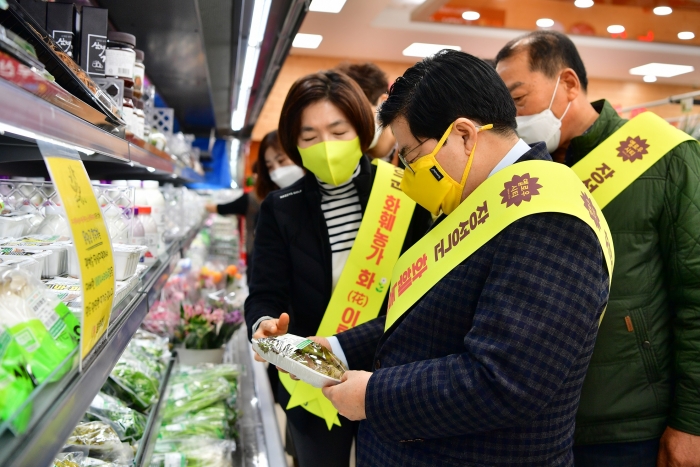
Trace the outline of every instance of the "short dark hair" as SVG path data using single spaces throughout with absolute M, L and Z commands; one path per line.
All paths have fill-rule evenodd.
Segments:
M 389 85 L 387 75 L 375 64 L 370 62 L 359 64 L 352 64 L 345 62 L 337 66 L 334 70 L 344 73 L 357 82 L 367 98 L 372 105 L 376 104 L 381 96 L 387 92 Z
M 310 105 L 318 101 L 327 100 L 337 107 L 345 116 L 358 135 L 362 152 L 366 152 L 373 139 L 375 130 L 375 121 L 370 104 L 358 84 L 346 75 L 332 70 L 328 70 L 308 75 L 296 81 L 289 91 L 283 105 L 278 126 L 280 141 L 285 152 L 297 165 L 303 166 L 297 145 L 301 129 L 301 117 L 304 110 Z
M 504 83 L 492 67 L 482 60 L 466 53 L 452 50 L 443 50 L 409 68 L 391 87 L 388 98 L 379 109 L 379 120 L 383 126 L 390 125 L 397 117 L 404 117 L 407 121 L 412 134 L 418 139 L 422 138 L 439 140 L 451 123 L 461 117 L 469 118 L 479 124 L 493 124 L 495 132 L 502 134 L 513 134 L 516 127 L 516 107 Z
M 253 167 L 257 169 L 257 177 L 255 185 L 255 192 L 259 200 L 265 199 L 270 192 L 280 188 L 271 179 L 265 158 L 265 154 L 270 147 L 281 152 L 284 151 L 280 143 L 277 129 L 265 134 L 259 146 L 257 160 Z M 253 173 L 256 173 L 254 169 Z
M 496 64 L 524 50 L 528 52 L 531 71 L 538 71 L 553 79 L 563 68 L 571 68 L 576 74 L 585 93 L 588 85 L 586 69 L 576 47 L 569 37 L 559 32 L 553 31 L 535 31 L 509 41 L 499 52 L 495 60 Z

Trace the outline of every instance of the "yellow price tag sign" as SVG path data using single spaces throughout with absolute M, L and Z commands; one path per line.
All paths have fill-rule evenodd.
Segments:
M 80 269 L 80 276 L 83 294 L 82 307 L 83 307 L 81 333 L 81 363 L 107 331 L 113 303 L 115 287 L 114 263 L 112 247 L 108 231 L 100 208 L 83 163 L 76 151 L 49 143 L 38 141 L 39 145 L 53 182 L 59 194 L 68 219 Z

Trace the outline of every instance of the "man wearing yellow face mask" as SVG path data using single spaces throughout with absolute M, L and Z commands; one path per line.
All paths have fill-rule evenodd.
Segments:
M 431 215 L 400 191 L 402 171 L 385 162 L 371 163 L 365 154 L 373 139 L 375 124 L 369 102 L 357 84 L 344 74 L 327 71 L 303 77 L 292 86 L 283 106 L 279 124 L 280 143 L 294 163 L 307 169 L 306 175 L 291 186 L 271 193 L 262 204 L 256 232 L 252 271 L 249 275 L 250 295 L 245 304 L 245 316 L 251 336 L 257 338 L 288 332 L 299 335 L 332 335 L 370 320 L 385 311 L 391 273 L 398 257 L 424 234 L 430 225 Z M 357 424 L 340 416 L 319 390 L 280 374 L 278 398 L 287 415 L 289 429 L 301 467 L 345 467 L 349 465 L 351 447 Z
M 573 466 L 572 439 L 577 404 L 600 321 L 608 301 L 609 275 L 615 260 L 606 220 L 572 170 L 553 163 L 543 143 L 528 146 L 515 135 L 515 108 L 508 91 L 491 66 L 463 52 L 444 51 L 415 65 L 396 81 L 379 113 L 382 124 L 391 126 L 407 168 L 401 186 L 405 193 L 419 204 L 440 217 L 430 231 L 398 260 L 392 274 L 387 315 L 328 338 L 312 338 L 345 358 L 349 368 L 338 385 L 322 389 L 339 413 L 352 420 L 361 420 L 357 442 L 359 467 L 496 465 L 501 466 Z

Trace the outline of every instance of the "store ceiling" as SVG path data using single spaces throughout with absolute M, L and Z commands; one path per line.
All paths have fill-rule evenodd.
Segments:
M 211 129 L 216 128 L 220 137 L 232 134 L 231 115 L 237 99 L 255 0 L 170 0 L 166 1 L 146 0 L 90 0 L 109 10 L 110 21 L 117 30 L 134 34 L 137 39 L 137 47 L 145 52 L 146 73 L 167 105 L 175 109 L 175 114 L 183 132 L 208 136 Z M 271 0 L 269 15 L 249 102 L 245 128 L 238 134 L 245 137 L 250 131 L 259 111 L 304 16 L 304 0 Z
M 420 58 L 402 56 L 403 50 L 413 43 L 418 42 L 458 46 L 464 51 L 485 58 L 493 58 L 506 42 L 537 27 L 518 24 L 517 28 L 479 26 L 446 23 L 425 19 L 449 0 L 348 0 L 339 14 L 309 12 L 300 30 L 303 33 L 323 35 L 323 40 L 317 49 L 292 49 L 292 54 L 324 56 L 362 60 L 378 60 L 413 63 Z M 687 85 L 700 87 L 700 46 L 694 45 L 660 43 L 656 41 L 648 42 L 619 38 L 572 35 L 591 77 L 642 82 L 642 77 L 629 74 L 631 68 L 653 62 L 694 66 L 695 71 L 670 78 L 658 78 L 659 83 Z M 580 15 L 586 10 L 573 7 L 573 0 L 463 0 L 462 3 L 485 4 L 494 9 L 517 4 L 521 5 L 521 14 L 531 15 L 534 23 L 537 15 L 527 10 L 536 5 L 548 5 L 548 16 L 553 16 L 556 6 Z M 596 0 L 596 6 L 587 11 L 599 14 L 603 8 L 632 8 L 613 4 L 623 3 L 623 0 L 604 1 Z M 679 22 L 687 15 L 694 14 L 700 1 L 684 0 L 684 4 L 695 9 L 670 15 L 671 22 Z M 692 43 L 700 45 L 700 19 L 687 27 L 694 27 L 696 38 Z M 618 15 L 618 22 L 627 17 Z M 652 2 L 640 0 L 639 5 Z

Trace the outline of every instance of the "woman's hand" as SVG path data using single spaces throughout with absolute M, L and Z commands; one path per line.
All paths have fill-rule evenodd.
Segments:
M 260 323 L 258 328 L 253 335 L 253 339 L 258 339 L 283 335 L 287 333 L 290 319 L 288 313 L 284 313 L 277 319 L 271 319 L 263 321 Z M 265 360 L 256 353 L 258 352 L 254 352 L 254 359 L 261 362 L 265 362 Z

